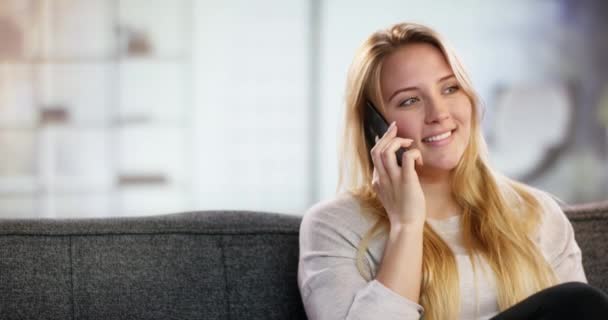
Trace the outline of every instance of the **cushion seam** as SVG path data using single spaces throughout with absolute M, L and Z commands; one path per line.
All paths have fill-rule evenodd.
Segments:
M 75 300 L 74 279 L 74 275 L 73 268 L 74 270 L 73 255 L 73 242 L 72 240 L 73 236 L 68 236 L 69 242 L 69 253 L 70 273 L 70 277 L 71 295 L 72 315 L 72 319 L 76 319 L 75 304 Z
M 225 248 L 224 237 L 220 237 L 219 242 L 220 240 L 221 256 L 221 260 L 223 271 L 224 276 L 225 294 L 224 300 L 226 304 L 226 309 L 227 313 L 226 314 L 228 319 L 231 319 L 231 310 L 230 295 L 230 291 L 227 270 L 226 260 L 225 253 Z

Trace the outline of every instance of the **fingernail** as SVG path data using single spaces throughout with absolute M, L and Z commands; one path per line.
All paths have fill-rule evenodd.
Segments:
M 375 141 L 376 143 L 379 139 L 377 135 L 375 137 Z
M 391 129 L 397 126 L 395 125 L 396 123 L 396 121 L 393 121 L 390 126 L 391 128 Z

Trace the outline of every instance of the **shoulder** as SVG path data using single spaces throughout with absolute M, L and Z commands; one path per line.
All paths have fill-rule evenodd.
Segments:
M 502 194 L 505 198 L 508 204 L 513 208 L 523 209 L 524 200 L 521 195 L 516 190 L 512 183 L 516 184 L 518 188 L 522 189 L 533 197 L 539 204 L 541 213 L 541 217 L 545 218 L 549 217 L 556 218 L 566 217 L 559 203 L 563 203 L 559 198 L 552 194 L 539 188 L 518 182 L 511 181 L 503 178 L 498 184 Z
M 565 251 L 574 248 L 573 245 L 575 241 L 573 226 L 560 205 L 562 202 L 559 198 L 546 191 L 531 187 L 528 187 L 530 191 L 538 201 L 541 209 L 541 222 L 535 239 L 546 258 L 552 263 Z
M 526 185 L 527 190 L 535 196 L 536 198 L 545 209 L 551 209 L 561 211 L 563 212 L 561 208 L 560 203 L 564 202 L 555 195 L 547 191 L 534 187 Z
M 528 185 L 524 185 L 525 190 L 529 192 L 539 203 L 541 216 L 541 222 L 540 231 L 545 233 L 555 231 L 555 230 L 562 231 L 570 226 L 570 222 L 559 204 L 563 202 L 556 196 L 544 190 L 534 187 Z
M 518 189 L 521 189 L 529 194 L 538 202 L 539 208 L 538 214 L 540 219 L 536 235 L 536 240 L 545 243 L 549 243 L 553 240 L 557 240 L 572 228 L 571 224 L 560 205 L 562 202 L 559 198 L 544 190 L 532 186 L 517 182 L 512 182 L 517 185 Z M 522 212 L 524 220 L 527 213 L 524 208 L 524 201 L 521 195 L 515 190 L 514 186 L 505 179 L 499 183 L 500 188 L 502 193 L 510 207 L 515 209 L 516 212 Z
M 561 282 L 572 281 L 576 281 L 587 282 L 584 270 L 582 264 L 582 253 L 575 236 L 575 231 L 572 224 L 560 206 L 561 200 L 547 192 L 536 190 L 535 191 L 542 208 L 542 221 L 539 230 L 535 239 L 543 255 L 549 263 L 556 273 Z
M 372 225 L 372 221 L 367 215 L 363 215 L 360 203 L 354 195 L 347 193 L 342 193 L 331 198 L 323 200 L 313 205 L 305 212 L 300 229 L 300 233 L 336 232 L 341 233 L 353 233 L 358 236 L 366 232 L 368 228 Z
M 349 212 L 356 210 L 360 210 L 360 205 L 358 201 L 354 195 L 347 193 L 343 193 L 335 196 L 331 198 L 322 200 L 318 202 L 312 206 L 306 211 L 305 216 L 322 216 L 331 217 L 346 211 Z
M 536 199 L 539 203 L 541 211 L 541 231 L 549 231 L 555 229 L 563 229 L 571 225 L 568 219 L 560 205 L 562 201 L 556 196 L 546 191 L 529 186 L 526 188 Z

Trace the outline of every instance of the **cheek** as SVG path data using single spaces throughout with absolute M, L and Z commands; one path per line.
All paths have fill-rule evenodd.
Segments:
M 463 141 L 466 144 L 470 140 L 471 130 L 472 132 L 471 114 L 469 113 L 467 114 L 462 114 L 458 120 Z
M 402 120 L 397 120 L 398 130 L 397 134 L 399 137 L 408 138 L 416 140 L 418 132 L 419 132 L 418 124 L 410 120 L 406 120 L 400 119 Z
M 470 127 L 472 115 L 472 106 L 469 100 L 464 98 L 462 102 L 461 100 L 456 106 L 455 104 L 452 115 L 461 125 L 466 125 L 469 129 Z

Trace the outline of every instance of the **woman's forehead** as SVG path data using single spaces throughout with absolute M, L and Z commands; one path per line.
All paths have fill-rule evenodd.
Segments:
M 400 88 L 407 87 L 414 87 L 436 81 L 448 75 L 453 73 L 443 54 L 439 49 L 430 44 L 419 43 L 421 44 L 411 44 L 404 46 L 387 56 L 383 62 L 381 77 L 381 83 L 383 88 L 390 91 Z

